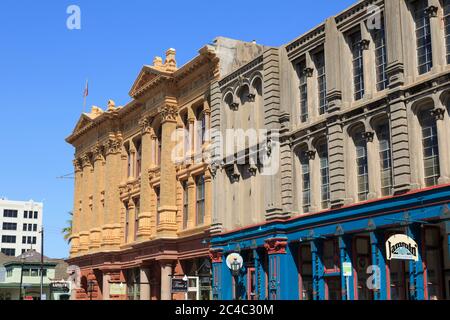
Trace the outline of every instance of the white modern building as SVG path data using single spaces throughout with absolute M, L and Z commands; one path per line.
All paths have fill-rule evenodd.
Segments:
M 40 233 L 42 226 L 43 203 L 40 203 L 32 201 L 13 201 L 2 198 L 0 198 L 0 251 L 7 256 L 18 256 L 28 250 L 33 249 L 40 253 L 41 249 L 41 238 Z

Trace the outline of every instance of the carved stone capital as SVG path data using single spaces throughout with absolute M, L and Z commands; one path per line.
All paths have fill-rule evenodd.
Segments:
M 101 145 L 96 145 L 92 150 L 92 151 L 94 162 L 97 161 L 104 161 L 104 147 Z
M 236 111 L 238 111 L 239 107 L 239 103 L 235 102 L 232 102 L 230 105 L 231 110 Z
M 362 135 L 363 138 L 366 139 L 367 142 L 373 142 L 374 134 L 374 132 L 372 131 L 366 131 L 368 132 L 363 132 Z
M 445 111 L 443 108 L 438 107 L 432 110 L 431 111 L 431 115 L 437 120 L 442 120 L 444 119 Z
M 177 106 L 175 105 L 171 105 L 167 104 L 159 109 L 162 119 L 163 122 L 168 121 L 176 122 L 178 113 L 177 110 Z
M 305 153 L 309 160 L 313 160 L 315 159 L 316 151 L 317 150 L 309 150 L 305 151 Z
M 87 167 L 91 167 L 92 166 L 91 157 L 92 154 L 90 152 L 86 152 L 81 156 L 81 160 L 82 166 L 83 168 Z
M 360 46 L 361 50 L 367 50 L 369 49 L 370 41 L 369 39 L 362 39 L 360 42 Z
M 308 78 L 313 76 L 313 73 L 314 69 L 309 67 L 308 67 L 306 68 L 302 71 L 302 72 L 304 76 Z
M 73 160 L 73 164 L 75 173 L 83 171 L 82 170 L 82 162 L 81 158 L 77 158 Z
M 152 119 L 149 117 L 145 117 L 139 120 L 139 126 L 141 127 L 141 131 L 143 135 L 146 134 L 153 134 L 153 128 L 151 127 Z
M 436 6 L 430 5 L 432 6 L 427 7 L 425 10 L 425 14 L 428 15 L 429 18 L 434 18 L 438 16 L 438 7 Z
M 104 146 L 106 155 L 116 154 L 120 153 L 121 149 L 121 141 L 117 139 L 111 138 L 105 143 L 105 145 Z
M 247 96 L 247 97 L 250 102 L 254 102 L 255 100 L 255 96 L 256 98 L 255 94 L 251 93 L 250 92 Z

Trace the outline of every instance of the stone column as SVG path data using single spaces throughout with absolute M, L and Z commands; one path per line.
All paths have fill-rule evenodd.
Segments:
M 172 300 L 171 287 L 171 277 L 173 269 L 173 261 L 171 260 L 162 260 L 160 261 L 161 273 L 161 300 Z
M 312 266 L 313 296 L 313 300 L 325 300 L 325 283 L 323 275 L 324 273 L 324 266 L 321 258 L 322 254 L 322 242 L 319 240 L 312 240 L 310 243 L 311 247 L 312 261 Z
M 390 117 L 391 139 L 393 175 L 393 188 L 394 194 L 399 194 L 407 192 L 412 188 L 411 183 L 410 149 L 408 129 L 408 115 L 407 108 L 402 95 L 398 95 L 394 93 L 389 97 L 390 111 Z
M 92 208 L 91 187 L 90 187 L 92 171 L 93 170 L 90 153 L 85 153 L 82 157 L 83 174 L 82 195 L 83 202 L 82 203 L 82 213 L 80 227 L 80 251 L 84 253 L 88 252 L 89 248 L 89 239 L 90 219 Z
M 158 234 L 163 237 L 168 237 L 175 236 L 177 231 L 176 214 L 177 210 L 176 201 L 176 174 L 175 165 L 172 159 L 172 152 L 177 141 L 172 141 L 172 136 L 175 132 L 176 128 L 177 109 L 177 105 L 166 104 L 160 111 L 162 118 L 162 144 L 161 167 L 160 198 L 160 206 L 159 210 L 160 218 L 160 223 L 157 229 Z
M 120 162 L 121 139 L 114 135 L 110 135 L 109 139 L 105 146 L 106 158 L 106 184 L 108 187 L 105 191 L 105 224 L 103 227 L 103 234 L 104 244 L 106 248 L 111 248 L 120 244 L 120 201 L 119 188 L 118 188 L 121 179 L 120 168 L 121 160 Z
M 72 215 L 72 225 L 71 244 L 70 255 L 72 256 L 78 253 L 80 242 L 79 236 L 81 215 L 82 213 L 80 210 L 81 195 L 80 192 L 82 180 L 82 174 L 81 159 L 77 158 L 73 161 L 75 175 L 74 188 L 74 205 Z
M 386 288 L 386 259 L 384 254 L 385 250 L 385 244 L 384 235 L 381 231 L 370 231 L 371 250 L 372 264 L 374 267 L 372 270 L 372 281 L 374 296 L 374 300 L 387 300 L 387 291 L 390 288 Z
M 140 270 L 140 300 L 151 300 L 150 293 L 150 271 L 148 267 L 141 267 Z
M 439 17 L 443 17 L 443 11 L 441 8 L 440 0 L 428 0 L 429 5 L 428 10 L 428 14 L 430 18 L 430 28 L 431 34 L 432 52 L 433 66 L 432 68 L 433 72 L 440 72 L 444 69 L 442 68 L 447 65 L 446 58 L 446 53 L 445 34 L 443 25 L 444 21 Z
M 103 214 L 102 193 L 104 189 L 104 164 L 103 151 L 101 146 L 95 146 L 93 150 L 94 171 L 93 184 L 93 207 L 92 220 L 90 232 L 90 249 L 97 250 L 101 245 L 101 230 L 103 223 Z
M 368 177 L 369 191 L 367 196 L 368 200 L 374 199 L 378 197 L 380 193 L 380 190 L 378 182 L 380 179 L 380 174 L 378 169 L 379 165 L 379 156 L 377 153 L 377 147 L 374 142 L 374 138 L 375 132 L 369 131 L 366 125 L 366 130 L 363 134 L 365 138 L 366 142 L 367 153 L 368 171 Z
M 190 228 L 194 228 L 196 224 L 196 186 L 195 181 L 192 175 L 189 175 L 188 178 L 187 182 L 188 194 L 188 211 L 187 228 L 190 229 Z
M 361 39 L 362 37 L 361 45 L 363 61 L 364 79 L 364 97 L 368 99 L 372 98 L 373 95 L 376 90 L 375 81 L 376 77 L 375 72 L 375 58 L 374 54 L 375 46 L 371 36 L 369 30 L 367 30 L 366 23 L 361 23 Z
M 386 71 L 389 82 L 389 87 L 392 88 L 403 85 L 405 81 L 405 77 L 402 35 L 406 35 L 402 31 L 402 20 L 401 18 L 404 5 L 404 0 L 392 0 L 388 1 L 385 1 L 385 8 L 384 12 L 385 22 L 386 47 L 387 53 L 387 66 Z
M 103 273 L 103 282 L 102 286 L 103 300 L 110 300 L 110 275 L 107 273 Z
M 327 63 L 326 68 L 327 99 L 328 103 L 328 113 L 331 113 L 340 110 L 342 106 L 342 92 L 341 71 L 341 57 L 335 55 L 341 51 L 340 41 L 342 41 L 342 36 L 336 25 L 335 18 L 332 17 L 327 19 L 325 23 L 325 61 L 334 62 L 332 63 Z
M 308 151 L 306 151 L 309 162 L 310 187 L 310 212 L 317 212 L 320 207 L 320 199 L 321 195 L 320 190 L 320 181 L 321 183 L 320 174 L 320 163 L 319 165 L 320 160 L 315 149 L 314 150 L 310 143 L 310 147 Z
M 212 192 L 212 177 L 209 171 L 204 172 L 204 179 L 205 197 L 204 202 L 205 200 L 204 207 L 204 211 L 205 209 L 204 216 L 204 225 L 210 225 L 212 222 L 212 208 L 211 204 Z
M 438 183 L 441 184 L 446 184 L 450 182 L 450 168 L 448 152 L 448 147 L 447 143 L 450 138 L 447 134 L 447 123 L 443 120 L 446 116 L 446 110 L 440 106 L 439 106 L 431 111 L 436 120 L 437 134 L 438 138 L 439 160 L 440 178 L 439 176 Z
M 329 164 L 330 186 L 331 207 L 338 207 L 343 205 L 346 198 L 346 180 L 345 173 L 344 150 L 344 134 L 341 122 L 337 117 L 329 119 L 328 128 L 328 133 L 329 141 L 328 145 L 329 153 Z
M 154 135 L 153 130 L 150 125 L 152 121 L 148 118 L 143 118 L 141 121 L 142 134 L 141 149 L 142 147 L 141 162 L 140 200 L 139 226 L 138 233 L 138 239 L 143 240 L 148 239 L 151 235 L 151 200 L 150 196 L 152 191 L 149 182 L 149 169 L 151 168 L 152 144 L 152 136 Z

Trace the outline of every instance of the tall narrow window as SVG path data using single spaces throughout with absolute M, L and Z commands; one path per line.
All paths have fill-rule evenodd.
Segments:
M 363 59 L 361 43 L 361 34 L 359 30 L 354 32 L 349 36 L 349 40 L 352 56 L 353 75 L 354 95 L 354 100 L 359 100 L 363 98 L 364 94 L 364 76 Z
M 138 140 L 136 144 L 137 153 L 136 156 L 136 178 L 140 177 L 141 173 L 141 167 L 142 149 L 142 144 L 140 140 Z
M 205 210 L 205 185 L 204 176 L 202 175 L 197 177 L 196 182 L 196 224 L 201 226 L 204 222 Z
M 188 203 L 189 205 L 188 198 L 188 186 L 187 181 L 183 181 L 182 185 L 183 191 L 183 229 L 187 229 L 188 225 Z
M 302 185 L 302 205 L 303 213 L 306 213 L 310 211 L 311 195 L 310 173 L 309 158 L 306 152 L 305 151 L 301 151 L 300 158 L 301 171 Z
M 413 12 L 415 24 L 415 28 L 417 48 L 418 74 L 423 74 L 430 71 L 433 65 L 432 60 L 432 50 L 431 35 L 430 20 L 429 16 L 427 12 L 427 1 L 423 0 L 416 0 L 413 4 Z
M 126 150 L 127 154 L 127 177 L 131 177 L 132 173 L 131 170 L 132 166 L 132 162 L 130 149 L 128 145 Z
M 373 36 L 375 47 L 375 52 L 376 74 L 377 80 L 376 84 L 378 92 L 387 88 L 388 82 L 386 71 L 387 60 L 386 55 L 385 29 L 384 26 L 384 17 L 382 17 L 381 24 L 380 28 L 373 31 Z
M 437 132 L 436 121 L 429 109 L 423 111 L 419 113 L 419 118 L 421 123 L 422 131 L 422 137 L 424 169 L 424 180 L 426 186 L 432 186 L 438 184 L 438 179 L 440 175 L 439 162 L 439 156 L 438 139 Z
M 323 50 L 315 55 L 315 60 L 317 72 L 318 97 L 319 105 L 319 114 L 321 115 L 327 112 L 328 107 L 326 97 L 326 77 L 325 60 L 325 56 Z
M 379 143 L 380 171 L 381 181 L 381 195 L 384 196 L 392 195 L 393 175 L 392 170 L 391 147 L 389 125 L 387 124 L 383 124 L 378 126 L 377 130 L 377 134 Z
M 327 143 L 322 143 L 324 144 L 319 145 L 317 149 L 318 154 L 320 162 L 320 166 L 321 188 L 321 205 L 322 209 L 330 208 L 330 197 L 329 174 L 329 165 L 328 152 Z
M 135 206 L 134 223 L 134 240 L 137 240 L 138 236 L 139 224 L 140 203 L 140 199 L 138 198 L 134 200 Z
M 124 203 L 125 209 L 125 228 L 124 232 L 125 242 L 128 242 L 129 226 L 129 207 L 128 203 Z
M 206 118 L 202 108 L 198 108 L 197 118 L 198 122 L 198 129 L 197 131 L 198 137 L 197 141 L 199 142 L 199 149 L 205 143 L 206 127 Z
M 444 24 L 445 32 L 446 44 L 446 48 L 447 64 L 450 64 L 450 0 L 444 0 Z
M 159 226 L 160 222 L 160 209 L 159 211 L 160 203 L 160 188 L 158 187 L 155 188 L 156 202 L 157 223 Z
M 297 65 L 300 83 L 299 89 L 300 97 L 300 118 L 301 122 L 306 122 L 308 119 L 308 105 L 307 84 L 307 77 L 305 71 L 306 67 L 306 63 L 307 62 L 303 61 Z
M 355 134 L 354 140 L 356 155 L 357 184 L 357 188 L 358 200 L 361 201 L 367 200 L 367 196 L 369 191 L 368 170 L 367 149 L 367 144 L 366 140 L 361 131 Z
M 161 160 L 162 146 L 162 132 L 161 127 L 158 131 L 157 138 L 157 163 L 160 167 L 161 164 Z

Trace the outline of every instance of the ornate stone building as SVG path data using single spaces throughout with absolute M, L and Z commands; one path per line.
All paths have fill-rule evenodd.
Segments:
M 210 45 L 203 47 L 195 58 L 178 69 L 174 49 L 168 49 L 164 63 L 161 57 L 154 58 L 153 65 L 143 67 L 130 91 L 131 101 L 124 106 L 117 106 L 110 100 L 105 111 L 93 106 L 91 112 L 82 114 L 73 132 L 66 140 L 75 147 L 75 184 L 73 230 L 69 263 L 80 267 L 82 275 L 81 286 L 76 295 L 76 299 L 87 299 L 90 290 L 94 299 L 209 299 L 211 294 L 209 253 L 208 247 L 212 217 L 212 182 L 211 171 L 204 157 L 203 151 L 209 148 L 210 140 L 208 134 L 210 128 L 211 106 L 220 76 L 227 73 L 254 58 L 263 49 L 259 45 L 219 37 Z M 171 277 L 182 277 L 189 276 L 189 292 L 185 294 L 171 294 Z
M 212 125 L 223 129 L 245 125 L 264 126 L 271 138 L 279 137 L 279 151 L 269 155 L 273 162 L 279 162 L 279 171 L 271 175 L 262 175 L 257 165 L 253 172 L 251 160 L 240 164 L 230 163 L 225 155 L 216 165 L 218 173 L 213 181 L 215 228 L 222 233 L 214 235 L 211 244 L 213 267 L 213 295 L 215 299 L 450 299 L 449 223 L 450 181 L 450 124 L 448 96 L 450 92 L 449 46 L 450 2 L 435 0 L 363 0 L 278 49 L 268 48 L 257 58 L 220 81 L 221 102 L 212 106 Z M 419 247 L 417 261 L 389 260 L 385 248 L 388 238 L 396 234 L 408 235 Z M 236 251 L 242 255 L 244 263 L 239 276 L 233 277 L 225 262 L 225 256 Z M 369 287 L 370 267 L 377 268 L 377 285 Z M 347 285 L 343 267 L 344 262 L 352 263 L 352 274 Z M 235 153 L 252 154 L 250 144 Z M 220 119 L 214 122 L 216 112 Z

